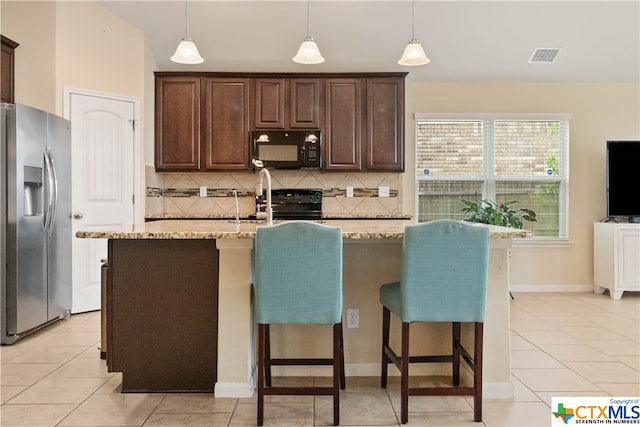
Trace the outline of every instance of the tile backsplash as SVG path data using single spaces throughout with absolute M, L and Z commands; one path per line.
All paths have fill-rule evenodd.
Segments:
M 196 216 L 217 215 L 233 217 L 236 211 L 236 193 L 240 215 L 245 216 L 255 213 L 255 189 L 258 182 L 258 174 L 246 172 L 238 173 L 156 173 L 153 167 L 147 166 L 146 171 L 147 194 L 146 201 L 146 216 L 175 215 L 192 215 Z M 283 170 L 271 170 L 272 188 L 307 188 L 323 190 L 323 215 L 332 216 L 398 216 L 402 214 L 401 181 L 399 173 L 323 173 L 319 171 Z M 378 197 L 378 186 L 389 186 L 389 197 Z M 346 197 L 346 187 L 353 187 L 353 197 Z M 202 186 L 206 187 L 206 197 L 200 197 L 200 190 Z

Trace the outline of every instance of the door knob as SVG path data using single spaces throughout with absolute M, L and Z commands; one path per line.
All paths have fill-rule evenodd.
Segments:
M 75 219 L 79 219 L 83 218 L 83 214 L 79 212 L 75 212 L 73 215 L 73 216 Z

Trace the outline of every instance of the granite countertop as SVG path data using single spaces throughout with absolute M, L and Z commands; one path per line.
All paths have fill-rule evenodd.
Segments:
M 160 214 L 148 214 L 145 216 L 145 220 L 166 220 L 173 219 L 178 220 L 182 219 L 186 220 L 205 219 L 230 220 L 235 218 L 225 214 L 187 214 L 183 213 L 171 214 L 164 213 Z M 409 215 L 375 214 L 351 214 L 347 215 L 343 214 L 329 214 L 323 214 L 323 219 L 339 219 L 343 220 L 360 219 L 374 219 L 381 220 L 396 219 L 407 220 L 413 218 Z M 242 221 L 247 218 L 241 217 Z
M 110 227 L 98 227 L 77 232 L 75 237 L 82 238 L 137 239 L 254 239 L 257 226 L 266 224 L 262 221 L 242 221 L 237 225 L 234 220 L 186 220 L 161 220 L 129 225 Z M 403 239 L 404 226 L 414 224 L 415 220 L 390 219 L 386 220 L 376 219 L 350 219 L 346 220 L 328 219 L 319 222 L 329 225 L 342 227 L 344 238 L 358 240 L 384 240 Z M 492 239 L 502 239 L 531 237 L 531 233 L 525 230 L 480 224 L 475 225 L 483 227 L 489 227 Z

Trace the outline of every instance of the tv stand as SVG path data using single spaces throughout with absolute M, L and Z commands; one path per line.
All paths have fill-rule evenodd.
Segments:
M 640 256 L 640 224 L 630 223 L 600 223 L 594 223 L 594 292 L 601 295 L 607 288 L 612 299 L 620 299 L 624 291 L 640 291 L 640 264 L 638 260 Z

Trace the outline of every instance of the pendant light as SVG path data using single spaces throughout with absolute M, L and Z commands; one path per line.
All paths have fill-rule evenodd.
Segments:
M 293 57 L 293 61 L 297 63 L 304 64 L 317 64 L 322 63 L 326 60 L 321 54 L 318 47 L 310 33 L 310 0 L 308 0 L 308 33 L 300 47 L 295 57 Z
M 199 64 L 204 62 L 204 60 L 200 55 L 195 44 L 191 39 L 189 35 L 189 28 L 188 21 L 189 17 L 188 8 L 188 0 L 185 0 L 186 14 L 186 35 L 182 39 L 177 48 L 174 55 L 170 59 L 174 62 L 184 64 Z
M 428 64 L 431 60 L 426 56 L 425 52 L 419 42 L 415 37 L 415 0 L 412 0 L 412 37 L 409 41 L 398 64 L 405 66 L 418 66 Z

